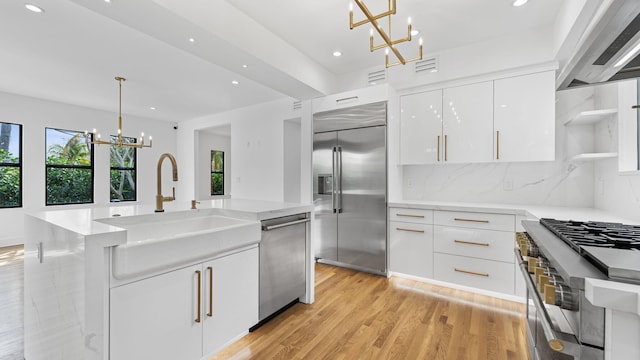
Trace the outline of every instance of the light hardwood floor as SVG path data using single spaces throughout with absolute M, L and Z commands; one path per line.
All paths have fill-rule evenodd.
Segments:
M 210 360 L 233 359 L 365 359 L 369 360 L 396 359 L 400 360 L 411 359 L 495 359 L 528 360 L 525 338 L 524 305 L 462 291 L 394 277 L 390 279 L 382 277 L 316 263 L 316 301 L 313 305 L 297 304 L 270 322 L 241 339 L 215 356 Z
M 23 246 L 0 247 L 0 359 L 5 360 L 23 360 L 23 270 Z

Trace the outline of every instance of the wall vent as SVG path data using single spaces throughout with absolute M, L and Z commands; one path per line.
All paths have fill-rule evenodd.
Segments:
M 371 85 L 375 85 L 383 82 L 386 81 L 386 68 L 381 70 L 373 71 L 368 73 L 367 82 Z
M 301 100 L 298 100 L 293 102 L 293 110 L 298 110 L 302 108 L 302 104 Z
M 438 61 L 437 57 L 432 57 L 426 59 L 420 60 L 415 62 L 415 73 L 433 72 L 437 72 L 438 70 Z

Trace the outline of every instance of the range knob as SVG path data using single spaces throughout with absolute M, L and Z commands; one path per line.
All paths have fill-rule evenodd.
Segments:
M 544 287 L 544 300 L 547 304 L 560 306 L 561 308 L 569 310 L 577 310 L 578 306 L 577 302 L 577 298 L 571 288 L 565 284 L 561 283 L 554 284 L 546 284 Z

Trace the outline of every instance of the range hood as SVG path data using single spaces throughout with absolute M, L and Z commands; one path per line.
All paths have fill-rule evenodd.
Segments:
M 604 3 L 595 15 L 592 23 L 585 33 L 577 51 L 569 63 L 560 84 L 559 89 L 567 88 L 623 79 L 640 77 L 640 52 L 630 57 L 624 57 L 640 44 L 640 0 L 611 0 Z

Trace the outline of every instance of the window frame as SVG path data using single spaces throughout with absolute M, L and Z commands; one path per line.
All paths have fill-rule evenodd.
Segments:
M 45 206 L 57 206 L 74 205 L 93 204 L 95 201 L 95 147 L 93 144 L 89 144 L 90 150 L 90 161 L 91 165 L 76 165 L 54 164 L 48 164 L 47 161 L 48 157 L 47 130 L 51 130 L 63 132 L 64 131 L 77 133 L 81 134 L 85 132 L 82 131 L 65 129 L 49 127 L 45 127 L 45 200 Z M 90 201 L 84 202 L 54 203 L 48 203 L 48 191 L 47 187 L 48 177 L 48 171 L 50 168 L 65 169 L 87 169 L 91 171 L 91 184 Z M 88 134 L 88 140 L 93 141 L 93 134 Z
M 19 130 L 18 143 L 18 163 L 10 163 L 0 162 L 0 168 L 11 167 L 17 167 L 19 171 L 19 185 L 18 189 L 19 199 L 18 205 L 6 206 L 0 205 L 0 209 L 20 208 L 23 207 L 23 157 L 23 125 L 16 123 L 11 123 L 2 121 L 0 124 L 17 125 Z
M 137 173 L 137 148 L 131 147 L 134 151 L 133 162 L 133 168 L 125 167 L 115 167 L 111 166 L 111 148 L 115 145 L 111 145 L 110 149 L 109 162 L 109 184 L 111 190 L 111 172 L 111 171 L 115 170 L 120 171 L 133 171 L 135 175 L 134 178 L 134 194 L 133 199 L 127 200 L 129 199 L 121 200 L 115 200 L 111 198 L 111 191 L 109 189 L 109 198 L 111 203 L 126 202 L 133 202 L 137 201 Z M 131 137 L 124 137 L 123 135 L 123 139 L 132 140 L 132 143 L 137 143 L 137 138 Z M 111 135 L 111 139 L 112 141 L 117 138 L 117 135 Z
M 211 150 L 211 158 L 210 162 L 211 166 L 210 191 L 210 196 L 225 196 L 225 173 L 224 169 L 225 165 L 225 152 L 221 150 Z M 213 184 L 213 174 L 222 174 L 222 194 L 214 193 Z M 222 171 L 214 171 L 214 153 L 216 152 L 222 154 Z

